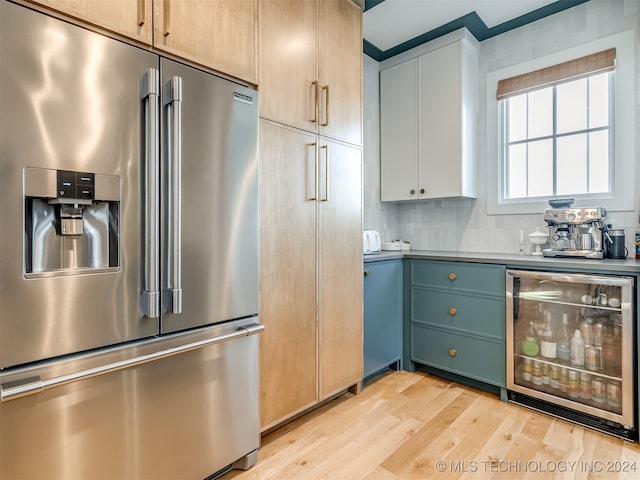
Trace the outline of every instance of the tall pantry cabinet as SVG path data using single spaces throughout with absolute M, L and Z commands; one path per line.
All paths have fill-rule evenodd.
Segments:
M 258 0 L 259 39 L 261 222 L 260 317 L 266 328 L 261 338 L 261 428 L 267 430 L 346 389 L 358 389 L 362 378 L 362 43 L 362 11 L 349 0 Z

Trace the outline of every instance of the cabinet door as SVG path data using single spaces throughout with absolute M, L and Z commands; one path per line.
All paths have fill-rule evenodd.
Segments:
M 372 375 L 402 358 L 402 318 L 403 284 L 402 277 L 403 271 L 402 260 L 391 260 L 393 261 L 372 262 L 364 264 L 365 273 L 364 282 L 364 377 Z
M 259 56 L 260 116 L 312 132 L 317 132 L 316 90 L 317 70 L 317 5 L 315 1 L 305 0 L 259 0 L 259 33 L 260 37 Z
M 419 195 L 418 184 L 418 62 L 415 58 L 381 71 L 380 102 L 381 100 L 381 201 L 393 201 L 417 199 Z
M 319 350 L 320 372 L 320 400 L 357 383 L 362 379 L 363 317 L 362 276 L 362 149 L 333 142 L 327 142 L 321 145 L 319 157 L 320 170 L 319 219 Z
M 362 145 L 362 68 L 363 63 L 362 50 L 362 10 L 349 0 L 320 0 L 319 7 L 318 57 L 319 61 L 319 117 L 321 134 L 346 141 L 358 145 Z
M 257 0 L 154 0 L 154 46 L 160 49 L 204 65 L 218 71 L 252 83 L 257 83 L 256 64 Z
M 260 392 L 261 424 L 263 429 L 270 427 L 317 402 L 316 273 L 316 242 L 315 161 L 316 137 L 262 121 L 260 129 L 260 290 L 260 320 L 266 327 L 260 343 Z
M 440 198 L 461 196 L 462 168 L 462 127 L 461 42 L 454 42 L 419 57 L 419 95 L 420 181 L 420 185 L 425 191 L 420 198 Z
M 152 41 L 152 9 L 151 0 L 115 0 L 111 1 L 97 0 L 29 0 L 33 3 L 40 4 L 68 15 L 99 26 L 150 45 Z

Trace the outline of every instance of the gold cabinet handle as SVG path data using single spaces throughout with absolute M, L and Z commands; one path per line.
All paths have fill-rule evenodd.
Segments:
M 167 37 L 170 33 L 170 0 L 164 0 L 163 8 L 164 26 L 164 34 L 163 32 L 164 37 Z
M 313 123 L 317 123 L 318 121 L 319 109 L 319 94 L 318 90 L 319 86 L 318 81 L 315 81 L 311 83 L 311 84 L 313 92 L 313 117 L 310 121 Z
M 328 145 L 325 145 L 318 148 L 321 150 L 325 150 L 324 181 L 324 197 L 320 197 L 320 202 L 329 202 L 329 154 Z
M 138 23 L 137 21 L 138 26 L 142 27 L 145 23 L 146 13 L 146 1 L 148 0 L 138 0 Z
M 326 85 L 322 87 L 322 89 L 324 93 L 325 106 L 324 113 L 324 117 L 325 121 L 320 125 L 323 126 L 328 126 L 329 124 L 329 87 L 330 86 Z
M 454 348 L 450 348 L 448 352 L 448 353 L 451 357 L 455 357 L 457 353 L 455 349 Z
M 452 307 L 450 308 L 449 308 L 448 312 L 451 316 L 455 316 L 457 312 L 456 308 Z
M 452 281 L 456 280 L 457 276 L 455 273 L 450 273 L 448 277 L 451 281 Z
M 318 142 L 313 143 L 306 145 L 314 150 L 311 156 L 307 150 L 306 166 L 307 182 L 306 190 L 308 191 L 307 198 L 308 201 L 316 201 L 318 197 L 319 184 L 318 177 Z M 312 161 L 314 165 L 310 165 Z

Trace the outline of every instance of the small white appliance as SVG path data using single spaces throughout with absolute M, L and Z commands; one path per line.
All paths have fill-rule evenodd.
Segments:
M 381 252 L 381 240 L 379 232 L 372 230 L 363 230 L 363 254 L 373 254 Z

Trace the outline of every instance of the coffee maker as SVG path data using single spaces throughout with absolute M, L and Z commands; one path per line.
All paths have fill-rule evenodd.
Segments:
M 603 240 L 606 221 L 606 209 L 599 207 L 571 208 L 572 202 L 559 206 L 550 203 L 551 207 L 544 210 L 544 220 L 547 224 L 549 229 L 549 248 L 543 250 L 543 257 L 573 257 L 578 258 L 601 259 L 605 257 L 605 245 Z

